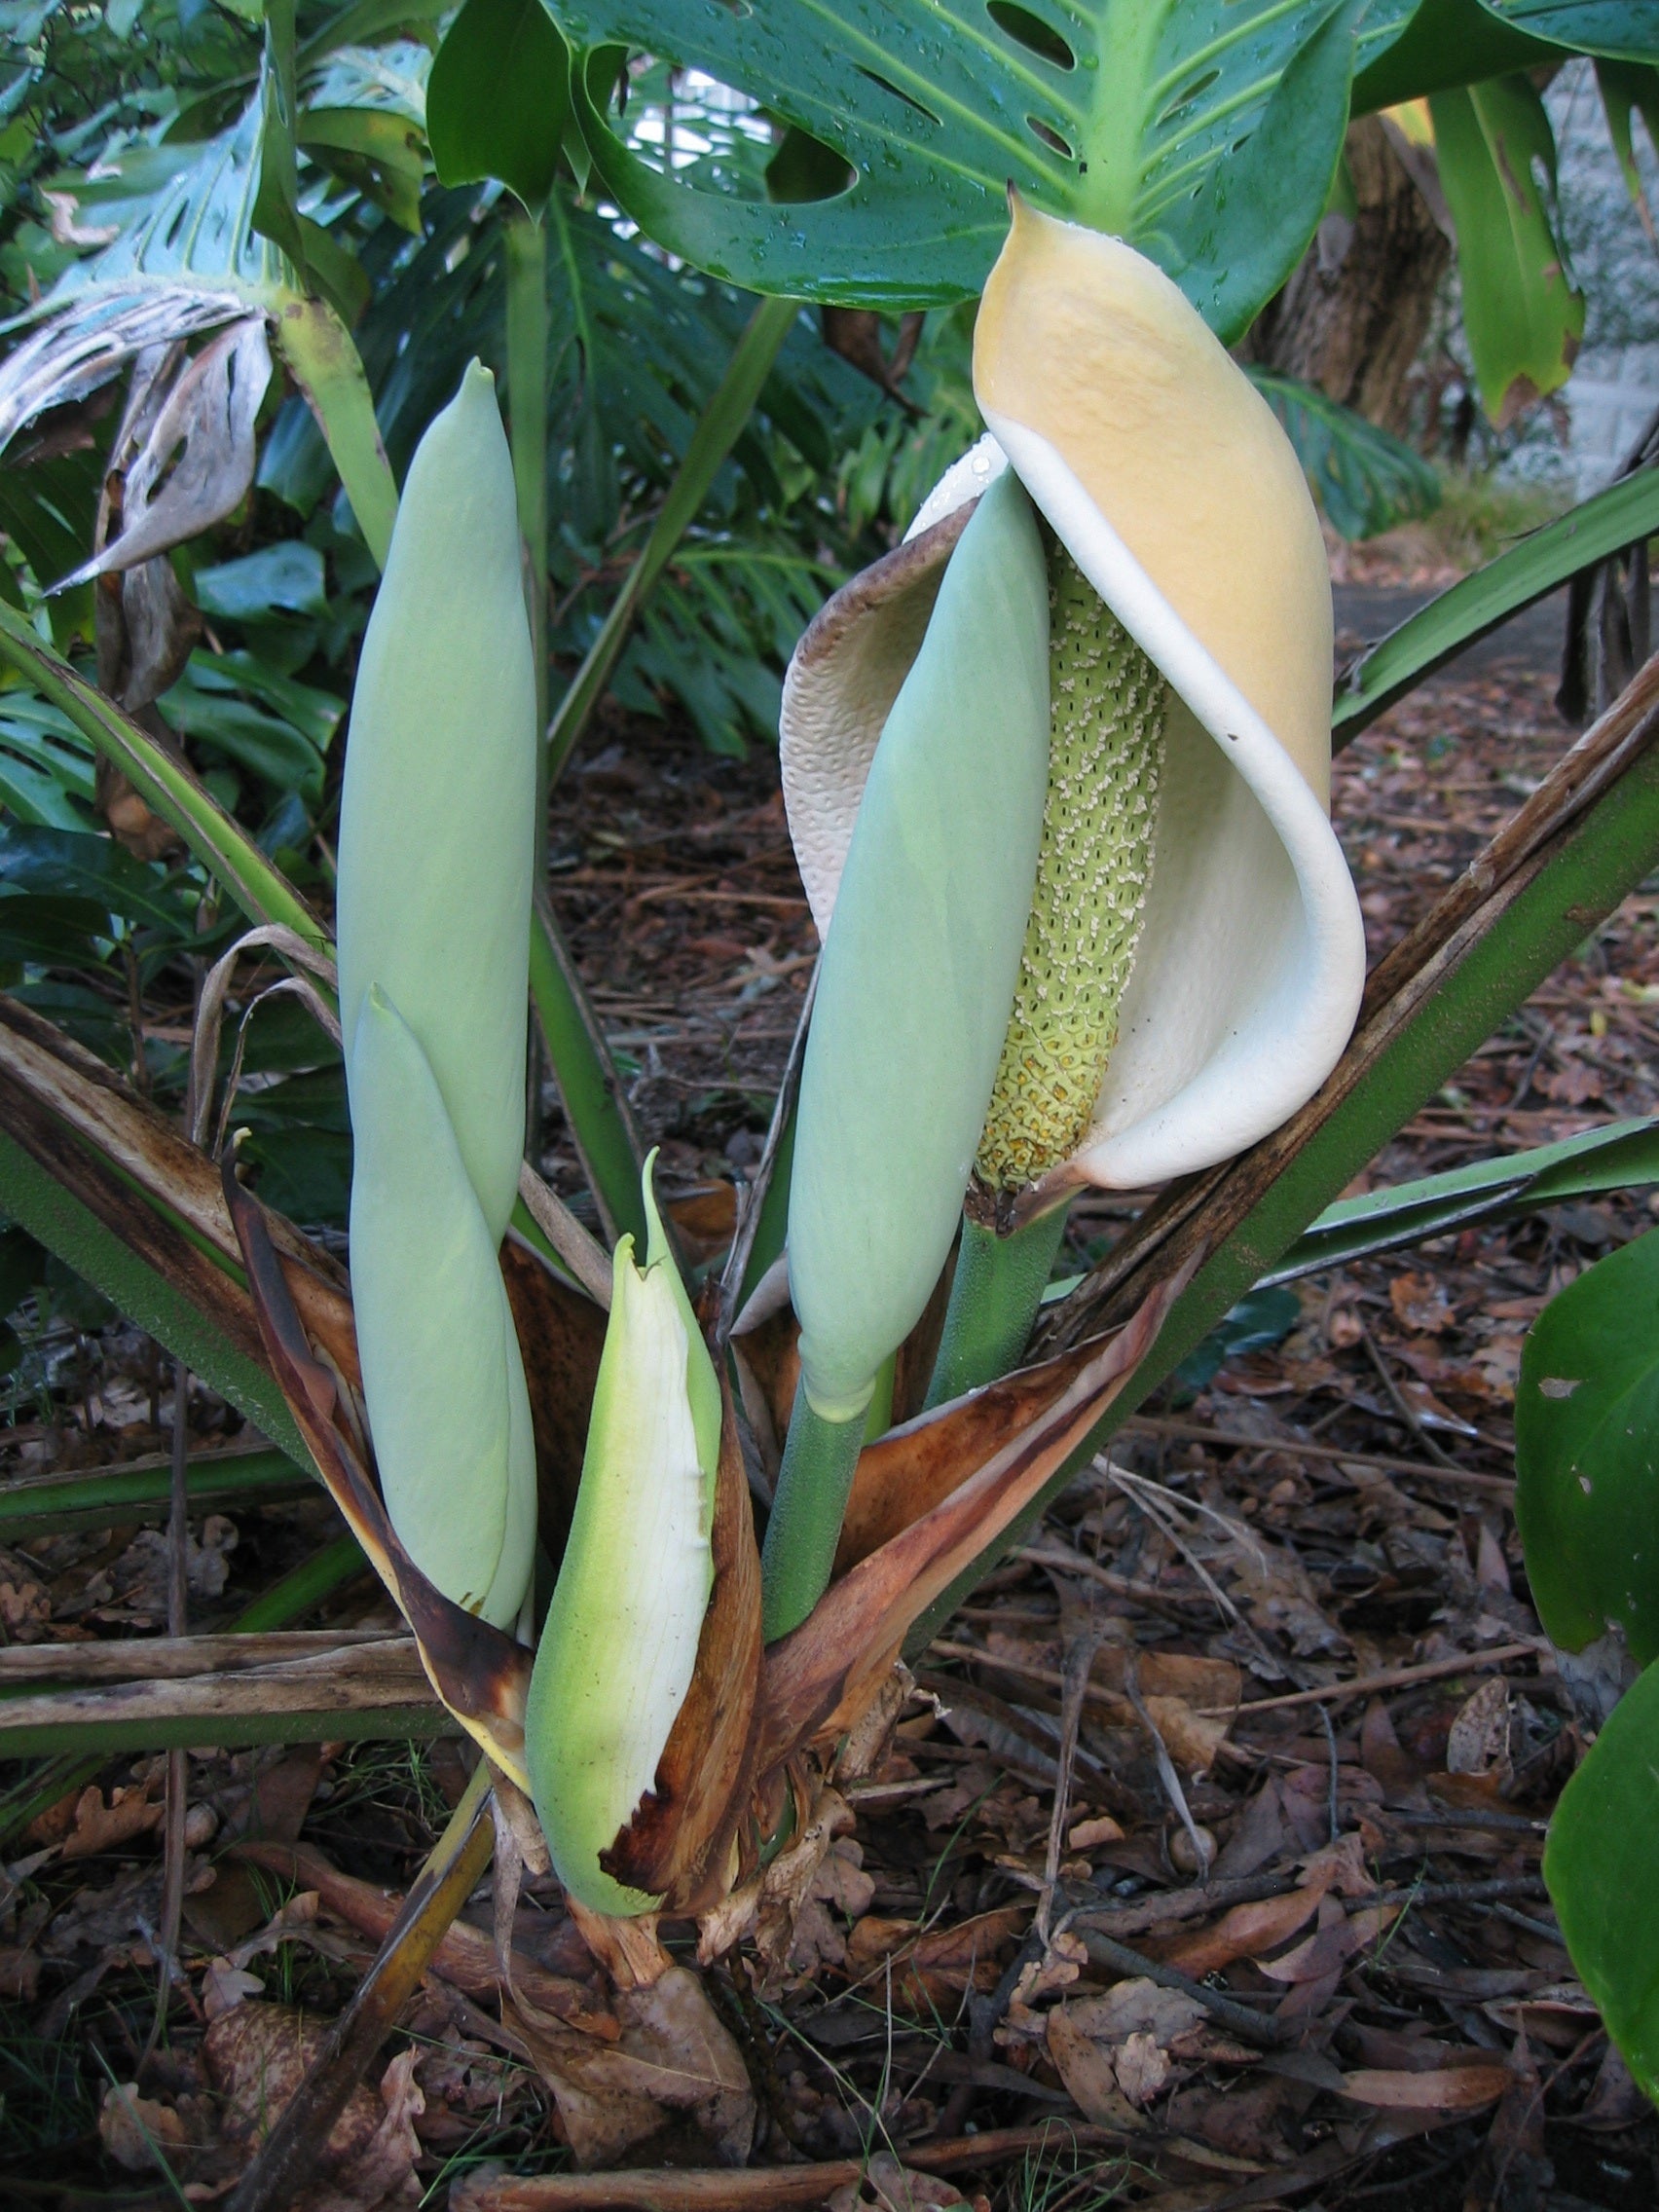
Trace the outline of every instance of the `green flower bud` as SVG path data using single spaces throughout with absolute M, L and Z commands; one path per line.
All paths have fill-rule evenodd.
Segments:
M 535 672 L 524 594 L 513 472 L 489 373 L 474 362 L 454 400 L 427 428 L 408 472 L 387 568 L 365 637 L 352 705 L 342 798 L 337 913 L 342 1018 L 348 1063 L 367 988 L 379 983 L 422 1042 L 493 1239 L 498 1243 L 514 1204 L 524 1142 L 528 966 L 537 739 Z
M 355 1144 L 350 1207 L 350 1265 L 358 1347 L 375 1454 L 388 1515 L 416 1565 L 445 1596 L 502 1629 L 513 1626 L 531 1581 L 536 1527 L 535 1455 L 525 1378 L 493 1234 L 482 1213 L 431 1068 L 419 1041 L 387 996 L 372 985 L 361 1003 L 350 1065 Z
M 951 555 L 918 651 L 890 711 L 865 785 L 827 938 L 802 1076 L 792 1181 L 789 1243 L 805 1390 L 816 1413 L 832 1421 L 848 1421 L 867 1403 L 877 1369 L 919 1318 L 951 1244 L 1003 1047 L 1031 906 L 1049 775 L 1048 580 L 1031 504 L 1010 471 L 985 493 Z
M 648 1910 L 656 1900 L 612 1879 L 600 1861 L 653 1786 L 664 1747 L 689 1689 L 713 1585 L 712 1532 L 721 1419 L 719 1381 L 661 1229 L 646 1161 L 644 1189 L 650 1235 L 644 1270 L 635 1263 L 632 1237 L 624 1235 L 615 1250 L 613 1295 L 590 1419 L 581 1479 L 569 1540 L 538 1645 L 526 1716 L 526 1756 L 537 1811 L 561 1881 L 573 1898 L 597 1912 L 630 1914 Z

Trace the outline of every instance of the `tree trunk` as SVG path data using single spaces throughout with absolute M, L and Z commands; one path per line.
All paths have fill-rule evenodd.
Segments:
M 1409 430 L 1414 389 L 1409 375 L 1427 332 L 1437 290 L 1452 257 L 1452 244 L 1425 195 L 1439 196 L 1431 166 L 1425 166 L 1420 185 L 1404 166 L 1412 157 L 1375 116 L 1350 125 L 1345 150 L 1357 206 L 1354 214 L 1331 213 L 1322 220 L 1312 245 L 1284 287 L 1264 312 L 1247 340 L 1247 355 L 1263 365 L 1314 386 L 1368 419 L 1399 433 Z

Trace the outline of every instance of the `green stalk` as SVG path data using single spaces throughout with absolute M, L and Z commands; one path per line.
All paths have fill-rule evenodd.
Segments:
M 911 1652 L 922 1649 L 973 1587 L 1021 1541 L 1049 1504 L 1244 1294 L 1274 1267 L 1312 1222 L 1379 1151 L 1659 864 L 1659 744 L 1653 744 L 1560 834 L 1543 862 L 1480 934 L 1458 939 L 1463 950 L 1348 1090 L 1327 1086 L 1331 1103 L 1290 1159 L 1200 1267 L 1125 1389 L 1031 1507 L 922 1617 L 906 1643 Z M 1161 1262 L 1156 1254 L 1125 1296 L 1155 1280 Z M 1234 1172 L 1248 1174 L 1249 1155 Z
M 45 1481 L 28 1481 L 0 1489 L 0 1540 L 10 1542 L 40 1534 L 123 1522 L 166 1519 L 169 1506 L 170 1464 L 161 1462 Z M 186 1477 L 187 1497 L 193 1510 L 235 1510 L 314 1493 L 315 1476 L 274 1446 L 256 1450 L 202 1456 L 191 1460 Z
M 700 419 L 649 535 L 554 718 L 548 740 L 548 783 L 556 781 L 605 691 L 637 614 L 705 499 L 717 474 L 748 422 L 763 385 L 799 312 L 798 301 L 764 297 L 757 305 L 720 383 Z
M 0 602 L 0 656 L 25 676 L 65 714 L 80 733 L 126 776 L 152 811 L 168 823 L 251 921 L 282 923 L 320 951 L 333 954 L 328 934 L 301 896 L 241 828 L 202 786 L 187 765 L 167 754 L 153 738 L 42 642 L 22 615 Z
M 385 450 L 361 359 L 344 322 L 324 301 L 313 298 L 287 303 L 274 318 L 278 347 L 317 422 L 362 535 L 378 568 L 385 569 L 398 504 L 397 488 Z
M 515 207 L 505 227 L 506 322 L 506 391 L 510 436 L 520 525 L 528 557 L 529 605 L 537 687 L 537 728 L 545 730 L 547 716 L 546 608 L 548 522 L 546 455 L 547 433 L 547 250 L 545 227 L 538 219 Z
M 1016 1366 L 1027 1343 L 1062 1239 L 1070 1201 L 1069 1198 L 1011 1234 L 1003 1236 L 965 1216 L 943 1331 L 925 1404 L 928 1410 L 1000 1378 Z
M 544 893 L 538 893 L 531 921 L 530 982 L 532 1000 L 572 1136 L 607 1236 L 612 1244 L 623 1232 L 634 1234 L 638 1249 L 645 1250 L 649 1233 L 641 1193 L 643 1153 L 604 1033 L 582 990 L 575 968 Z
M 347 1531 L 284 1576 L 250 1604 L 230 1625 L 231 1633 L 267 1633 L 278 1629 L 308 1611 L 369 1565 L 356 1536 Z
M 798 1384 L 762 1551 L 762 1638 L 769 1643 L 803 1622 L 828 1586 L 853 1477 L 865 1437 L 866 1408 L 844 1422 L 830 1422 L 813 1409 L 803 1386 Z
M 230 1633 L 265 1633 L 283 1628 L 333 1590 L 365 1561 L 354 1537 L 347 1534 L 265 1592 L 230 1624 Z M 94 1779 L 104 1762 L 108 1752 L 76 1751 L 50 1759 L 0 1797 L 0 1844 L 5 1844 L 47 1808 Z M 141 1742 L 129 1748 L 145 1751 L 149 1744 Z

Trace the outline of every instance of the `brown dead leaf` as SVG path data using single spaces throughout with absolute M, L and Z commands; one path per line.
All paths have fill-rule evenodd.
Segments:
M 1451 2111 L 1469 2111 L 1499 2100 L 1509 2083 L 1509 2068 L 1483 2056 L 1465 2066 L 1424 2072 L 1362 2069 L 1343 2075 L 1343 2094 L 1355 2102 L 1378 2108 Z
M 1165 1962 L 1196 1980 L 1237 1961 L 1270 1951 L 1302 1929 L 1318 1909 L 1322 1887 L 1309 1887 L 1289 1892 L 1283 1896 L 1233 1907 L 1212 1927 L 1181 1939 L 1161 1954 Z
M 135 2083 L 112 2083 L 105 2090 L 98 2117 L 97 2131 L 106 2153 L 129 2173 L 164 2173 L 176 2165 L 176 2156 L 188 2146 L 188 2129 L 177 2112 L 168 2105 L 140 2096 Z
M 1435 1277 L 1416 1272 L 1405 1272 L 1393 1278 L 1389 1286 L 1389 1297 L 1395 1317 L 1403 1327 L 1416 1333 L 1438 1335 L 1455 1325 L 1456 1319 L 1443 1283 Z
M 529 2045 L 554 2098 L 578 2166 L 612 2164 L 649 2143 L 661 2156 L 677 2145 L 682 2155 L 669 2162 L 693 2163 L 709 2159 L 733 2167 L 745 2163 L 753 2139 L 756 2109 L 741 2053 L 716 2012 L 700 1979 L 685 1968 L 673 1966 L 648 1987 L 620 1992 L 614 2004 L 620 2034 L 613 2045 L 576 2032 L 548 2015 L 533 2021 L 507 2002 L 502 2013 Z
M 1077 2023 L 1074 2005 L 1067 2003 L 1053 2008 L 1047 2016 L 1047 2048 L 1069 2094 L 1087 2120 L 1097 2125 L 1119 2127 L 1130 2134 L 1144 2124 L 1120 2086 L 1110 2053 Z
M 1498 1676 L 1484 1681 L 1466 1700 L 1454 1718 L 1448 1738 L 1446 1760 L 1448 1774 L 1506 1777 L 1510 1767 L 1511 1700 L 1508 1684 Z

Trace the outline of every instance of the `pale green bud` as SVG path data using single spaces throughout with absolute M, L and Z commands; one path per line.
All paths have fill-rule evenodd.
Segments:
M 474 362 L 454 400 L 428 426 L 408 472 L 387 567 L 365 637 L 353 697 L 342 797 L 337 914 L 342 1019 L 349 1069 L 364 994 L 375 983 L 389 995 L 424 1050 L 493 1239 L 498 1243 L 513 1206 L 524 1144 L 528 968 L 537 732 L 534 661 L 523 587 L 514 478 L 490 374 Z
M 920 647 L 887 717 L 863 793 L 826 941 L 802 1076 L 791 1193 L 790 1264 L 805 1387 L 818 1414 L 848 1420 L 867 1402 L 878 1367 L 919 1319 L 951 1245 L 1004 1044 L 1031 905 L 1049 777 L 1049 617 L 1046 562 L 1028 498 L 1010 472 L 985 493 L 950 557 Z
M 624 1235 L 615 1250 L 612 1299 L 571 1533 L 538 1645 L 526 1719 L 526 1757 L 538 1815 L 560 1878 L 573 1898 L 594 1910 L 613 1914 L 642 1913 L 657 1900 L 614 1881 L 599 1862 L 653 1785 L 661 1756 L 691 1681 L 714 1578 L 712 1533 L 721 1419 L 719 1383 L 663 1234 L 652 1194 L 647 1161 L 644 1187 L 650 1233 L 645 1268 L 636 1265 L 632 1238 Z
M 391 1524 L 417 1566 L 443 1594 L 500 1628 L 513 1626 L 530 1584 L 536 1530 L 536 1480 L 534 1436 L 520 1351 L 492 1234 L 477 1200 L 441 1095 L 422 1046 L 387 996 L 372 985 L 361 1002 L 350 1065 L 354 1132 L 350 1251 L 357 1342 L 376 1461 Z

